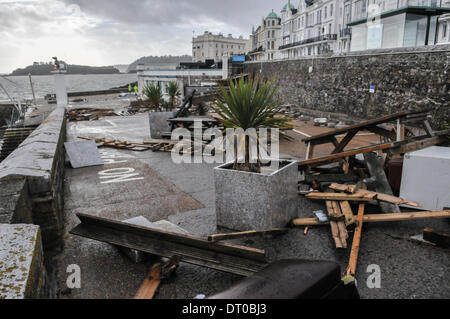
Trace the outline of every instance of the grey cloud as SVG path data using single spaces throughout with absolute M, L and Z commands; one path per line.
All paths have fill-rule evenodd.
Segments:
M 79 6 L 82 11 L 88 14 L 98 16 L 116 21 L 120 21 L 126 24 L 144 24 L 152 26 L 183 26 L 190 25 L 194 27 L 199 24 L 204 24 L 213 21 L 219 24 L 223 24 L 232 28 L 250 32 L 252 24 L 256 24 L 260 23 L 262 17 L 267 15 L 273 9 L 279 13 L 284 1 L 280 0 L 231 0 L 227 1 L 207 0 L 131 0 L 127 1 L 115 0 L 60 0 L 68 4 L 75 4 Z

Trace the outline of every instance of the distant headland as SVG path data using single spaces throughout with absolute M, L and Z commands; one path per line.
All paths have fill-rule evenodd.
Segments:
M 71 64 L 67 64 L 67 74 L 119 74 L 120 72 L 118 69 L 112 66 L 105 66 L 97 67 Z M 30 74 L 33 75 L 49 75 L 53 69 L 53 63 L 49 62 L 48 63 L 42 62 L 36 62 L 24 68 L 19 68 L 13 71 L 10 75 L 13 76 L 22 76 Z

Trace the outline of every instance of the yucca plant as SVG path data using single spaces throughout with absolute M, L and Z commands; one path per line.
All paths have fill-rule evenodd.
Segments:
M 156 110 L 158 110 L 162 102 L 163 98 L 163 94 L 162 94 L 160 85 L 158 84 L 149 83 L 148 85 L 144 87 L 143 92 L 143 93 L 147 98 L 149 102 L 151 107 Z
M 221 121 L 225 128 L 241 128 L 245 131 L 250 128 L 258 129 L 263 128 L 280 128 L 284 126 L 289 119 L 274 117 L 278 112 L 280 104 L 276 97 L 277 89 L 274 81 L 262 80 L 258 78 L 253 78 L 245 79 L 242 76 L 237 82 L 230 81 L 228 91 L 224 86 L 220 85 L 219 95 L 219 99 L 214 103 L 213 110 L 221 117 Z M 235 146 L 235 152 L 236 156 L 233 169 L 250 171 L 251 172 L 260 172 L 261 166 L 260 159 L 259 143 L 257 143 L 257 163 L 250 163 L 250 137 L 245 134 L 245 141 L 239 141 Z M 237 148 L 237 144 L 241 145 L 244 143 L 244 163 L 238 163 Z
M 170 104 L 172 108 L 176 105 L 175 104 L 176 98 L 180 96 L 181 94 L 178 85 L 175 81 L 170 81 L 168 85 L 167 86 L 166 91 L 169 96 L 170 100 Z

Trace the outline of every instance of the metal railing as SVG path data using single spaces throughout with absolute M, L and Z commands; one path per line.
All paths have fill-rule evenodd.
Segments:
M 279 49 L 280 50 L 297 46 L 311 43 L 323 41 L 332 40 L 337 40 L 337 34 L 325 34 L 327 35 L 322 35 L 320 36 L 307 39 L 280 46 Z

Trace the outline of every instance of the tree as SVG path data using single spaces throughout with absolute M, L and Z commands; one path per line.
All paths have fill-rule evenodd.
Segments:
M 281 128 L 290 120 L 288 119 L 274 117 L 278 112 L 280 104 L 276 98 L 277 88 L 273 81 L 261 80 L 258 78 L 245 80 L 242 76 L 238 81 L 234 82 L 230 80 L 228 91 L 224 86 L 220 85 L 219 98 L 215 103 L 213 107 L 214 111 L 221 117 L 222 124 L 227 128 L 240 128 L 246 131 L 251 128 L 257 130 L 261 128 Z M 257 155 L 258 159 L 256 164 L 250 163 L 250 137 L 245 134 L 245 141 L 238 141 L 240 145 L 245 142 L 244 154 L 245 153 L 244 163 L 238 164 L 237 147 L 235 143 L 235 151 L 236 157 L 233 169 L 245 170 L 253 172 L 260 172 L 261 164 L 259 160 L 259 142 L 257 145 Z
M 172 108 L 175 106 L 175 99 L 181 95 L 178 85 L 175 81 L 170 81 L 166 89 L 170 99 L 170 104 Z
M 156 110 L 159 108 L 163 99 L 163 95 L 162 94 L 160 85 L 158 84 L 149 83 L 148 85 L 144 87 L 143 92 L 143 93 L 147 98 L 149 102 L 151 107 Z

